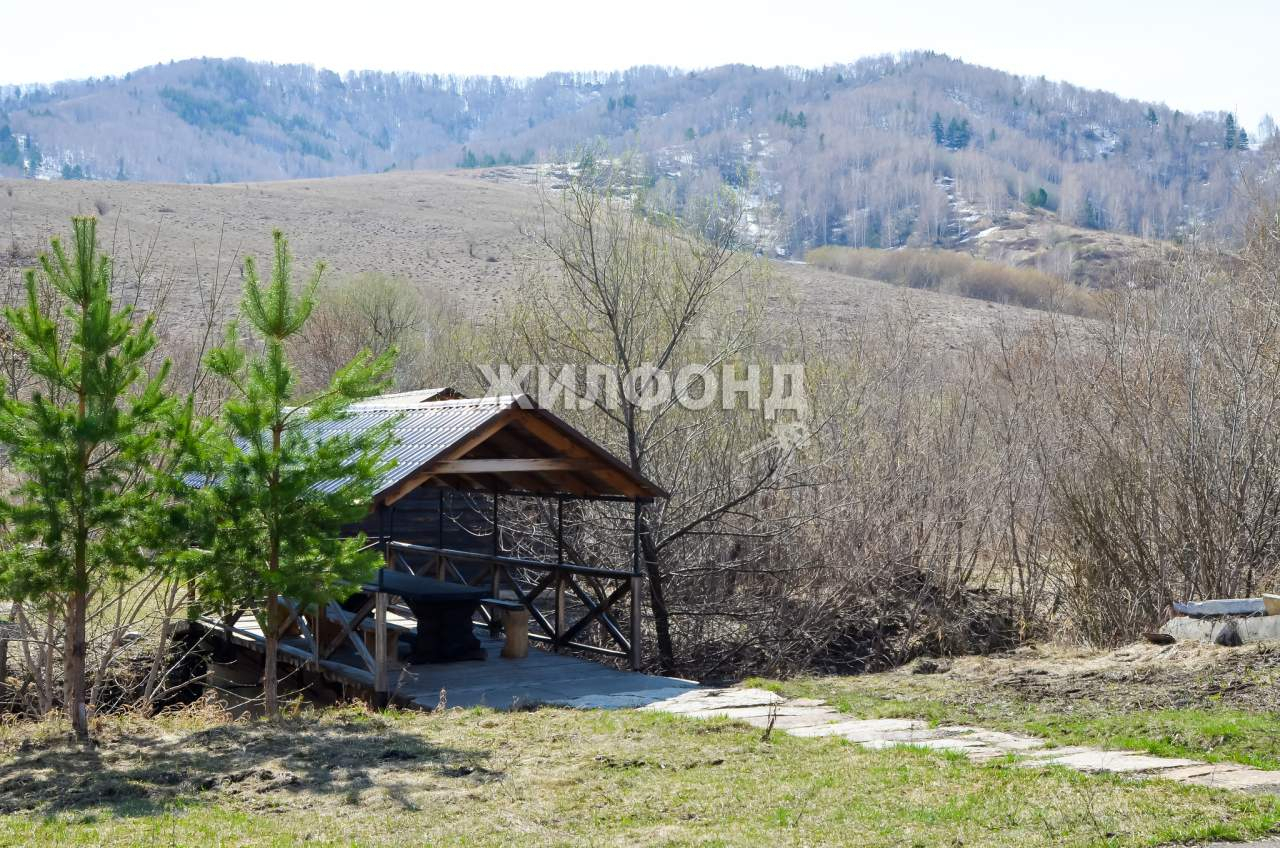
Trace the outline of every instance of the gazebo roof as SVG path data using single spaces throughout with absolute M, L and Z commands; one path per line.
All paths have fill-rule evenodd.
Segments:
M 376 486 L 375 503 L 390 505 L 424 484 L 464 490 L 505 493 L 514 492 L 551 496 L 637 500 L 667 497 L 667 493 L 622 462 L 609 451 L 525 395 L 425 400 L 436 389 L 375 397 L 352 406 L 349 419 L 321 425 L 321 433 L 358 432 L 395 418 L 395 443 L 385 456 L 396 464 Z
M 464 395 L 448 386 L 413 390 L 381 395 L 353 405 L 357 409 L 365 406 L 382 407 L 393 406 L 405 408 L 418 407 L 427 402 L 464 399 Z

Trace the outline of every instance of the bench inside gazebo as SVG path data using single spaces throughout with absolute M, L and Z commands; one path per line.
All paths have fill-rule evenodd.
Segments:
M 582 433 L 525 395 L 464 399 L 449 390 L 433 389 L 379 397 L 353 406 L 351 418 L 335 426 L 351 432 L 395 419 L 394 468 L 380 481 L 367 519 L 344 532 L 365 534 L 384 554 L 385 565 L 346 601 L 306 610 L 281 597 L 286 614 L 279 644 L 279 659 L 345 687 L 366 692 L 376 701 L 423 707 L 484 705 L 503 708 L 526 704 L 631 705 L 669 697 L 693 683 L 641 674 L 643 633 L 641 602 L 644 578 L 639 555 L 639 509 L 666 493 Z M 630 545 L 612 544 L 622 562 L 574 562 L 565 537 L 565 510 L 579 514 L 575 500 L 610 504 L 611 528 L 591 528 L 594 536 L 624 530 Z M 233 644 L 261 652 L 266 649 L 260 614 L 227 621 L 205 621 L 208 630 Z

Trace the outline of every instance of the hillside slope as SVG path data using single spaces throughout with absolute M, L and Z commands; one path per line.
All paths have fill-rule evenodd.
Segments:
M 198 185 L 116 182 L 0 180 L 0 268 L 28 264 L 53 234 L 65 233 L 72 214 L 99 214 L 105 221 L 98 232 L 124 272 L 147 261 L 152 274 L 162 274 L 174 281 L 170 302 L 193 311 L 199 308 L 196 274 L 208 282 L 219 265 L 223 271 L 238 266 L 246 253 L 269 256 L 273 227 L 288 233 L 299 265 L 323 259 L 335 277 L 375 270 L 410 279 L 427 295 L 438 292 L 456 299 L 470 318 L 480 320 L 495 313 L 500 302 L 531 275 L 555 268 L 520 229 L 532 219 L 538 201 L 535 189 L 502 173 L 480 171 L 420 172 L 248 184 Z M 790 262 L 772 262 L 777 278 L 776 310 L 797 309 L 821 323 L 847 331 L 905 307 L 919 319 L 926 346 L 953 347 L 1003 326 L 1024 327 L 1044 319 L 1044 313 L 928 292 L 916 292 Z M 238 287 L 239 271 L 232 272 L 229 282 Z
M 907 244 L 943 244 L 964 236 L 957 201 L 993 215 L 1030 205 L 1056 210 L 1065 223 L 1159 238 L 1174 236 L 1192 221 L 1234 222 L 1239 178 L 1259 158 L 1250 141 L 1225 136 L 1225 112 L 1196 116 L 1046 80 L 1022 78 L 927 52 L 812 70 L 726 66 L 693 73 L 646 67 L 611 73 L 554 74 L 527 81 L 360 72 L 344 76 L 318 69 L 206 58 L 150 67 L 116 78 L 0 91 L 0 176 L 202 183 L 320 177 L 397 170 L 565 161 L 586 143 L 643 156 L 658 192 L 676 205 L 720 182 L 749 189 L 764 225 L 761 238 L 787 251 L 818 244 L 885 247 Z

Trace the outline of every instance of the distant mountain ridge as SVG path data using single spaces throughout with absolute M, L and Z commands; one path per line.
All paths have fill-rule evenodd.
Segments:
M 1192 115 L 1042 79 L 1026 79 L 931 53 L 915 53 L 814 70 L 728 66 L 698 72 L 642 67 L 620 72 L 551 74 L 532 80 L 361 72 L 342 75 L 309 67 L 204 58 L 148 67 L 122 77 L 0 90 L 0 176 L 217 183 L 566 160 L 586 143 L 641 154 L 657 195 L 675 205 L 715 184 L 749 185 L 758 218 L 784 250 L 829 243 L 859 246 L 931 245 L 963 238 L 959 208 L 994 218 L 1008 211 L 1044 208 L 1078 226 L 1167 239 L 1200 222 L 1233 222 L 1241 202 L 1238 179 L 1260 156 L 1228 126 L 1226 113 Z

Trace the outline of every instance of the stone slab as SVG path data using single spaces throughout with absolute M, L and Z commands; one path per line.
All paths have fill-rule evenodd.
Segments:
M 809 698 L 795 698 L 787 701 L 789 706 L 798 707 L 828 707 L 827 702 L 821 699 Z
M 1054 748 L 1043 748 L 1036 750 L 1031 750 L 1021 754 L 1023 764 L 1036 766 L 1043 765 L 1043 760 L 1082 753 L 1096 753 L 1096 749 L 1076 746 L 1061 746 Z
M 762 718 L 768 718 L 771 714 L 776 715 L 779 720 L 783 718 L 809 718 L 812 725 L 828 721 L 838 721 L 845 717 L 834 709 L 816 707 L 796 709 L 789 704 L 783 705 L 757 706 L 740 707 L 729 706 L 688 711 L 684 714 L 694 717 L 725 717 L 743 720 Z
M 1194 765 L 1175 768 L 1161 772 L 1160 777 L 1171 780 L 1179 781 L 1238 771 L 1253 771 L 1247 767 L 1239 765 L 1226 763 L 1198 763 Z
M 969 740 L 962 737 L 944 737 L 923 739 L 916 741 L 904 743 L 937 750 L 956 750 L 965 751 L 983 749 L 989 747 L 976 740 Z
M 1280 772 L 1243 768 L 1235 771 L 1221 771 L 1201 776 L 1187 778 L 1179 782 L 1215 788 L 1272 793 L 1280 793 Z
M 695 718 L 721 716 L 742 720 L 756 727 L 766 727 L 772 714 L 775 728 L 799 737 L 814 738 L 836 736 L 872 750 L 911 746 L 940 751 L 958 751 L 977 763 L 1013 756 L 1011 762 L 1024 767 L 1059 766 L 1083 772 L 1122 774 L 1171 780 L 1187 784 L 1234 790 L 1280 793 L 1280 771 L 1264 771 L 1234 764 L 1209 764 L 1190 759 L 1159 757 L 1124 751 L 1112 751 L 1080 746 L 1047 747 L 1043 739 L 964 725 L 932 726 L 915 719 L 849 719 L 817 699 L 787 700 L 761 689 L 696 689 L 647 704 L 640 709 L 662 710 Z M 638 701 L 652 696 L 649 692 L 635 693 Z
M 888 742 L 896 742 L 906 744 L 913 744 L 925 740 L 946 738 L 946 735 L 933 728 L 924 727 L 919 729 L 900 731 L 890 731 L 879 734 L 879 738 Z
M 675 713 L 689 713 L 731 707 L 741 707 L 764 706 L 781 703 L 784 699 L 775 693 L 757 689 L 701 689 L 694 689 L 683 695 L 650 704 L 641 709 L 654 710 Z
M 1060 765 L 1086 772 L 1127 773 L 1148 772 L 1186 766 L 1197 765 L 1198 761 L 1187 759 L 1167 758 L 1113 751 L 1095 750 L 1087 750 L 1055 757 L 1041 758 L 1039 763 L 1049 765 Z
M 965 734 L 966 738 L 971 738 L 1006 752 L 1016 752 L 1031 751 L 1044 748 L 1045 744 L 1043 740 L 1034 737 L 1024 736 L 997 731 L 981 730 L 975 730 Z
M 878 720 L 848 720 L 835 723 L 795 729 L 791 734 L 803 737 L 811 737 L 836 735 L 854 741 L 861 741 L 882 738 L 885 733 L 926 729 L 924 722 L 902 719 L 880 719 Z
M 838 723 L 840 718 L 839 714 L 820 714 L 812 713 L 790 716 L 779 716 L 774 723 L 775 728 L 785 730 L 789 732 L 814 727 L 818 727 L 829 724 Z M 751 725 L 763 728 L 768 726 L 769 722 L 767 717 L 759 717 L 748 720 Z

